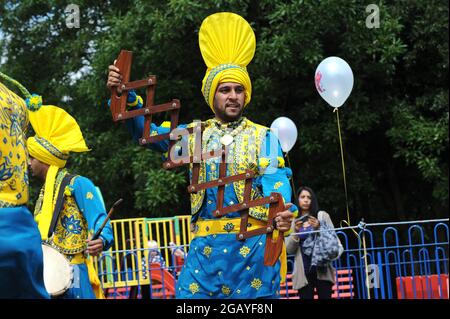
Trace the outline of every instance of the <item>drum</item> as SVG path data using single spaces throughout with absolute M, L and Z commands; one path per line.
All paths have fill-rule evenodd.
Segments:
M 45 243 L 42 243 L 43 256 L 44 266 L 44 281 L 45 287 L 47 291 L 52 297 L 56 297 L 61 295 L 67 291 L 70 287 L 72 283 L 73 279 L 73 268 L 67 258 L 56 249 Z

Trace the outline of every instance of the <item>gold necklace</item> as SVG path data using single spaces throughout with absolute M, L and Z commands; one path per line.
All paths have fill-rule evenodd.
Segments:
M 219 136 L 219 141 L 220 141 L 222 145 L 227 146 L 231 145 L 234 141 L 234 137 L 238 135 L 245 127 L 247 123 L 245 118 L 242 118 L 241 123 L 234 129 L 230 132 L 225 131 L 228 129 L 228 124 L 220 124 L 217 121 L 213 129 Z M 220 129 L 216 126 L 220 125 Z

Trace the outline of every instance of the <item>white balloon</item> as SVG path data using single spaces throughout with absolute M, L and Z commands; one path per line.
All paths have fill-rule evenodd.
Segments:
M 338 107 L 342 106 L 349 96 L 352 90 L 354 82 L 353 73 L 347 62 L 338 57 L 328 57 L 321 62 L 317 68 L 315 74 L 315 83 L 317 91 L 326 102 L 333 107 Z
M 286 117 L 279 117 L 273 121 L 270 128 L 272 132 L 273 132 L 280 142 L 282 150 L 286 152 L 290 151 L 296 142 L 298 133 L 297 134 L 297 129 L 295 123 L 290 119 Z

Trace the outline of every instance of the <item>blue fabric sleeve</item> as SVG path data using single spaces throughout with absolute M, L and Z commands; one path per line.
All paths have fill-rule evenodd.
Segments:
M 262 174 L 261 178 L 259 182 L 261 185 L 264 196 L 269 196 L 271 192 L 276 192 L 281 193 L 285 203 L 292 203 L 292 191 L 289 180 L 292 176 L 292 172 L 289 167 L 285 167 L 284 158 L 280 144 L 277 138 L 272 132 L 268 131 L 260 154 L 259 170 Z M 298 211 L 297 206 L 293 204 L 289 211 L 296 212 Z M 268 162 L 268 166 L 264 165 L 264 162 Z
M 136 142 L 142 137 L 144 128 L 144 116 L 137 117 L 126 120 L 126 126 L 132 137 Z M 155 143 L 147 144 L 150 149 L 160 152 L 164 152 L 163 153 L 168 151 L 169 143 L 169 138 Z M 162 134 L 166 134 L 170 132 L 170 127 L 157 126 L 153 123 L 151 123 L 150 134 L 155 134 L 154 131 L 158 135 Z
M 133 140 L 138 141 L 142 137 L 144 128 L 144 116 L 140 116 L 126 120 L 126 126 L 128 130 L 132 136 Z M 166 134 L 170 132 L 170 122 L 165 122 L 160 126 L 158 126 L 151 122 L 150 135 L 157 135 Z M 150 149 L 160 152 L 165 153 L 168 151 L 169 143 L 169 139 L 166 139 L 155 143 L 147 144 Z M 134 90 L 129 90 L 127 98 L 127 105 L 134 104 L 139 97 Z M 126 108 L 129 110 L 134 110 L 139 109 L 143 107 L 143 100 L 139 99 L 136 106 Z M 181 124 L 176 128 L 186 128 L 188 125 Z M 108 107 L 110 104 L 110 100 L 108 100 Z
M 88 178 L 81 176 L 77 176 L 74 181 L 72 195 L 73 195 L 80 210 L 86 219 L 88 224 L 88 232 L 93 235 L 101 226 L 107 215 L 104 205 L 93 183 Z M 108 221 L 100 234 L 100 238 L 102 239 L 104 246 L 103 251 L 107 250 L 113 245 L 113 233 L 110 221 Z

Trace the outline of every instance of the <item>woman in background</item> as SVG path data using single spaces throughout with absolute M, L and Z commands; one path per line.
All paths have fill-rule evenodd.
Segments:
M 316 236 L 320 233 L 312 234 L 305 233 L 312 231 L 319 230 L 321 223 L 325 223 L 330 228 L 334 229 L 334 227 L 329 214 L 324 211 L 319 211 L 317 198 L 312 189 L 308 187 L 301 187 L 298 192 L 299 210 L 299 217 L 292 222 L 293 231 L 298 235 L 292 235 L 286 238 L 286 246 L 288 254 L 295 254 L 295 260 L 293 274 L 293 287 L 298 290 L 300 299 L 314 299 L 314 289 L 316 289 L 319 299 L 330 299 L 332 294 L 332 288 L 335 282 L 335 269 L 330 262 L 323 266 L 312 265 L 312 253 Z

